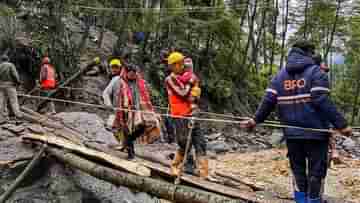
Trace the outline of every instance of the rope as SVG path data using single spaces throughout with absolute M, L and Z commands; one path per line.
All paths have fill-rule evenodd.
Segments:
M 121 108 L 118 108 L 102 105 L 93 104 L 75 101 L 60 99 L 51 98 L 39 96 L 28 95 L 22 94 L 18 94 L 18 96 L 43 100 L 53 101 L 58 102 L 75 104 L 79 105 L 92 107 L 102 109 L 107 109 L 117 111 L 133 112 L 150 113 L 155 113 L 151 111 L 133 110 Z M 280 124 L 280 122 L 276 121 L 266 121 L 263 123 L 258 124 L 258 125 L 266 127 L 279 128 L 286 128 L 299 129 L 301 130 L 315 132 L 332 133 L 336 132 L 335 130 L 327 129 L 306 128 L 302 127 L 287 125 Z M 238 120 L 210 119 L 212 118 L 203 118 L 188 116 L 174 116 L 167 113 L 166 114 L 156 113 L 159 116 L 164 117 L 168 117 L 180 119 L 192 120 L 196 121 L 213 122 L 220 123 L 235 124 L 239 124 L 242 122 Z M 245 120 L 249 118 L 247 117 L 237 117 L 242 119 L 243 120 Z
M 133 110 L 127 109 L 102 105 L 94 104 L 87 103 L 75 101 L 60 99 L 50 98 L 46 97 L 29 95 L 23 94 L 18 94 L 18 96 L 22 97 L 38 99 L 43 100 L 53 101 L 56 102 L 69 103 L 74 104 L 91 107 L 102 109 L 107 109 L 117 111 L 133 112 L 150 113 L 155 113 L 151 111 Z M 199 121 L 216 122 L 234 124 L 240 124 L 240 121 L 226 120 L 222 119 L 218 119 L 202 118 L 187 116 L 174 116 L 169 114 L 165 114 L 157 113 L 157 115 L 164 117 L 180 118 L 183 119 Z
M 213 112 L 201 111 L 198 113 L 206 115 L 222 117 L 227 118 L 238 119 L 245 120 L 243 119 L 248 119 L 248 117 L 243 117 L 231 115 L 225 114 L 215 113 Z M 66 86 L 62 87 L 58 87 L 58 89 L 66 89 L 70 90 L 85 91 L 91 93 L 100 97 L 102 96 L 96 93 L 92 92 L 91 92 L 84 88 L 77 88 Z M 166 110 L 168 114 L 169 107 L 158 106 L 156 105 L 152 105 L 153 107 L 157 109 Z
M 222 117 L 227 118 L 238 119 L 245 120 L 243 119 L 248 119 L 248 117 L 241 117 L 232 115 L 224 114 L 217 113 L 204 111 L 201 111 L 198 113 L 206 115 Z M 62 86 L 64 87 L 56 87 L 59 89 L 75 90 L 78 91 L 85 91 L 100 97 L 102 96 L 94 92 L 88 91 L 87 89 L 83 88 L 77 88 L 66 86 Z M 166 110 L 168 114 L 169 107 L 158 106 L 156 105 L 152 105 L 153 107 L 157 109 Z M 30 95 L 29 92 L 28 95 Z

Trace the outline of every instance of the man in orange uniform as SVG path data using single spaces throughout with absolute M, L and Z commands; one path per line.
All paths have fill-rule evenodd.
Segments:
M 54 67 L 50 63 L 50 58 L 48 57 L 44 57 L 42 61 L 40 73 L 40 79 L 41 95 L 45 97 L 48 97 L 51 92 L 56 88 L 57 81 L 56 80 L 56 72 Z M 55 104 L 51 101 L 49 101 L 49 109 L 48 114 L 54 114 L 56 113 L 55 108 Z
M 197 165 L 200 177 L 205 179 L 208 178 L 208 160 L 206 157 L 206 141 L 204 137 L 200 132 L 199 123 L 194 124 L 192 120 L 184 118 L 182 117 L 190 117 L 194 115 L 194 112 L 192 107 L 193 101 L 192 97 L 199 98 L 201 91 L 199 87 L 192 84 L 191 81 L 181 81 L 179 77 L 185 73 L 184 64 L 184 55 L 178 52 L 172 52 L 168 58 L 168 63 L 171 73 L 166 79 L 165 81 L 169 99 L 170 111 L 171 114 L 174 118 L 174 123 L 176 131 L 176 140 L 179 148 L 171 165 L 171 171 L 174 176 L 177 176 L 182 173 L 182 163 L 184 159 L 188 135 L 191 131 L 191 146 L 194 146 L 196 154 Z M 197 78 L 195 74 L 193 78 Z M 194 130 L 190 131 L 191 127 Z

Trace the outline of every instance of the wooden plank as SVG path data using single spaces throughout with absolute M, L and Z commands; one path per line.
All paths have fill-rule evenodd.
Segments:
M 238 189 L 203 180 L 198 177 L 186 174 L 184 174 L 181 178 L 182 181 L 188 184 L 194 185 L 198 188 L 206 190 L 214 193 L 223 195 L 234 198 L 238 198 L 250 202 L 257 202 L 261 203 L 262 201 L 258 200 L 255 193 L 246 192 Z M 170 163 L 166 160 L 162 160 L 161 163 L 153 163 L 154 160 L 158 161 L 162 159 L 153 154 L 148 156 L 146 152 L 142 150 L 136 150 L 136 155 L 140 154 L 144 159 L 135 158 L 140 161 L 137 161 L 140 163 L 163 176 L 169 177 L 173 177 L 171 174 L 169 167 L 165 167 Z M 126 157 L 125 153 L 118 151 L 106 148 L 104 146 L 94 143 L 87 143 L 88 146 L 115 156 Z M 154 155 L 156 158 L 149 161 L 145 158 Z
M 74 168 L 76 168 L 93 176 L 100 179 L 117 185 L 121 185 L 127 187 L 140 191 L 145 192 L 158 197 L 169 200 L 172 202 L 183 203 L 245 203 L 249 201 L 230 198 L 223 195 L 216 194 L 196 188 L 182 185 L 176 185 L 160 180 L 147 177 L 143 177 L 123 172 L 106 167 L 85 159 L 75 154 L 54 148 L 48 147 L 47 151 L 61 161 Z
M 128 172 L 143 176 L 149 177 L 151 174 L 151 170 L 144 166 L 140 164 L 133 162 L 121 159 L 115 156 L 110 155 L 96 150 L 90 149 L 86 147 L 75 144 L 63 138 L 52 136 L 46 136 L 34 134 L 27 134 L 21 137 L 24 140 L 28 140 L 39 141 L 54 145 L 79 153 L 83 155 L 101 160 L 106 162 L 120 169 L 125 170 Z
M 233 188 L 215 183 L 205 180 L 203 180 L 196 176 L 193 176 L 188 174 L 184 174 L 181 176 L 181 180 L 186 183 L 193 185 L 211 192 L 228 196 L 234 198 L 238 198 L 244 200 L 246 200 L 252 202 L 260 202 L 257 197 L 255 193 L 245 192 L 235 188 Z M 156 163 L 152 163 L 145 160 L 142 163 L 142 164 L 153 170 L 161 173 L 169 177 L 172 177 L 170 170 L 170 169 L 161 165 Z

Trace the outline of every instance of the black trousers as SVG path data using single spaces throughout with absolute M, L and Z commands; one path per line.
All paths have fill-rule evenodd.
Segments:
M 145 126 L 139 126 L 135 131 L 128 135 L 125 135 L 126 143 L 128 148 L 128 152 L 129 156 L 133 156 L 135 154 L 134 143 L 138 137 L 142 136 L 144 134 L 145 130 Z
M 188 135 L 190 128 L 189 126 L 191 121 L 187 119 L 175 118 L 173 121 L 175 128 L 176 140 L 179 147 L 179 151 L 182 153 L 185 153 L 186 146 Z M 190 152 L 192 145 L 195 149 L 196 156 L 200 157 L 202 156 L 206 156 L 206 140 L 204 136 L 200 131 L 200 124 L 195 122 L 193 125 L 190 148 L 189 150 Z
M 294 175 L 294 185 L 297 191 L 301 192 L 305 192 L 311 199 L 321 198 L 325 178 L 327 174 L 328 162 L 329 140 L 314 140 L 292 139 L 288 139 L 287 142 L 288 152 L 288 156 L 290 163 L 291 168 Z

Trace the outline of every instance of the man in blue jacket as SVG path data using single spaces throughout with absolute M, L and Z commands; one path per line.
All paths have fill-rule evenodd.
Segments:
M 257 111 L 254 119 L 250 119 L 242 122 L 240 127 L 247 128 L 253 128 L 259 123 L 263 122 L 266 118 L 277 105 L 278 108 L 279 118 L 282 124 L 305 128 L 322 129 L 329 129 L 331 124 L 333 126 L 343 134 L 349 136 L 352 134 L 352 129 L 348 126 L 346 121 L 336 108 L 329 98 L 330 89 L 327 75 L 321 71 L 319 66 L 314 63 L 312 56 L 316 47 L 303 39 L 294 44 L 288 56 L 288 60 L 285 68 L 281 69 L 278 74 L 274 77 Z M 328 150 L 330 133 L 322 132 L 308 131 L 292 128 L 284 128 L 284 134 L 288 149 L 288 156 L 291 168 L 294 175 L 294 196 L 296 203 L 322 203 L 322 198 L 323 184 L 327 171 Z

